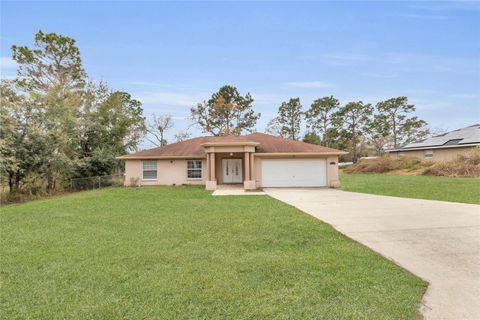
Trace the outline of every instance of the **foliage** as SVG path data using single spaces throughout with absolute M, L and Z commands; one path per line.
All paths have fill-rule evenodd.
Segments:
M 422 280 L 362 245 L 344 236 L 328 225 L 299 211 L 295 208 L 266 196 L 236 197 L 213 197 L 201 187 L 144 187 L 140 188 L 114 188 L 91 191 L 2 208 L 2 244 L 0 248 L 2 279 L 0 318 L 7 319 L 34 317 L 40 319 L 358 319 L 413 319 L 426 285 Z
M 12 45 L 13 58 L 19 65 L 17 81 L 22 88 L 26 90 L 35 92 L 39 91 L 45 94 L 53 93 L 60 94 L 59 98 L 62 98 L 73 91 L 82 90 L 85 83 L 86 74 L 82 66 L 79 48 L 76 47 L 74 39 L 53 33 L 44 33 L 40 30 L 35 36 L 35 50 L 25 46 Z
M 418 158 L 408 157 L 396 158 L 392 156 L 387 155 L 387 156 L 380 157 L 372 159 L 364 159 L 351 166 L 343 170 L 347 173 L 383 173 L 403 171 L 420 173 L 424 171 L 422 170 L 427 167 L 432 165 L 432 162 L 424 161 Z
M 174 135 L 175 142 L 181 142 L 187 140 L 191 138 L 191 133 L 190 133 L 186 131 L 180 131 Z
M 284 130 L 282 125 L 280 124 L 279 119 L 280 118 L 276 117 L 272 119 L 268 122 L 268 123 L 265 130 L 266 133 L 284 138 L 287 138 L 287 132 L 285 131 Z
M 302 106 L 298 97 L 296 98 L 292 98 L 287 102 L 282 102 L 278 110 L 278 114 L 276 118 L 276 122 L 280 125 L 280 131 L 288 138 L 294 140 L 298 140 L 300 137 L 301 123 L 303 115 Z
M 350 143 L 350 148 L 352 156 L 352 162 L 357 162 L 359 150 L 358 144 L 360 143 L 362 137 L 368 129 L 369 120 L 373 110 L 371 104 L 365 104 L 361 101 L 356 102 L 349 102 L 338 110 L 333 116 L 332 122 L 343 131 L 343 135 L 347 138 Z
M 413 104 L 409 104 L 407 97 L 396 97 L 377 103 L 376 107 L 378 114 L 376 120 L 377 125 L 382 128 L 380 132 L 388 132 L 392 138 L 393 147 L 397 148 L 401 145 L 407 144 L 425 138 L 429 133 L 426 127 L 427 123 L 415 116 L 409 116 L 409 114 L 415 111 L 415 107 Z
M 253 99 L 249 92 L 243 97 L 234 86 L 226 85 L 220 88 L 218 92 L 214 93 L 210 99 L 191 108 L 191 118 L 204 132 L 209 133 L 215 136 L 232 135 L 240 135 L 244 132 L 251 132 L 260 116 L 260 113 L 255 113 L 252 108 Z
M 456 159 L 450 161 L 446 161 L 438 162 L 427 168 L 424 172 L 425 175 L 445 176 L 454 177 L 465 177 L 480 178 L 480 147 L 476 147 L 466 154 L 462 154 L 458 155 Z
M 321 139 L 316 133 L 309 131 L 304 136 L 302 140 L 304 142 L 312 144 L 321 145 L 322 143 Z
M 167 144 L 167 142 L 164 138 L 165 132 L 173 128 L 174 124 L 172 116 L 167 114 L 168 115 L 154 115 L 152 124 L 148 125 L 147 132 L 154 137 L 154 139 L 150 139 L 147 134 L 146 138 L 156 146 L 163 146 Z
M 388 155 L 372 159 L 365 159 L 360 161 L 344 170 L 344 172 L 351 173 L 388 173 L 393 174 L 428 175 L 458 177 L 480 178 L 480 148 L 477 147 L 466 153 L 458 155 L 454 160 L 437 162 L 425 161 L 421 159 L 413 157 L 403 157 L 399 158 Z
M 372 174 L 367 173 L 355 174 L 341 173 L 340 176 L 342 190 L 348 191 L 411 198 L 437 200 L 467 203 L 480 204 L 480 179 L 427 176 Z
M 2 185 L 8 185 L 10 193 L 23 193 L 40 192 L 43 188 L 48 193 L 62 188 L 69 178 L 87 175 L 109 174 L 120 167 L 120 163 L 114 158 L 136 148 L 144 131 L 144 121 L 141 104 L 127 93 L 111 90 L 103 83 L 95 84 L 87 81 L 86 74 L 81 64 L 80 51 L 75 45 L 75 39 L 51 33 L 44 33 L 40 31 L 35 35 L 35 49 L 24 46 L 12 46 L 13 58 L 18 64 L 18 78 L 13 81 L 1 81 L 1 109 L 0 150 L 1 154 L 0 169 Z
M 310 108 L 305 114 L 306 121 L 307 123 L 307 127 L 314 132 L 317 132 L 321 134 L 321 144 L 325 146 L 330 146 L 331 140 L 329 133 L 334 132 L 331 130 L 332 126 L 333 117 L 334 113 L 338 111 L 340 104 L 338 100 L 332 96 L 328 96 L 316 100 L 312 103 Z

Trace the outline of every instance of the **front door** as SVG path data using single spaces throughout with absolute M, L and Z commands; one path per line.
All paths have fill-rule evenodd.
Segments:
M 222 159 L 223 182 L 224 183 L 241 183 L 242 181 L 242 160 L 240 159 Z

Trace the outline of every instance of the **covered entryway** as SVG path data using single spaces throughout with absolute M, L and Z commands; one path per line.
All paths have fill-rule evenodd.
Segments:
M 263 159 L 261 167 L 262 183 L 262 187 L 320 187 L 327 186 L 327 176 L 326 159 Z
M 217 189 L 217 185 L 229 185 L 242 184 L 244 189 L 251 190 L 256 189 L 256 185 L 254 171 L 254 158 L 255 148 L 259 143 L 243 139 L 240 137 L 234 137 L 239 141 L 234 141 L 222 142 L 224 141 L 202 143 L 201 146 L 205 147 L 207 171 L 206 189 L 211 190 Z

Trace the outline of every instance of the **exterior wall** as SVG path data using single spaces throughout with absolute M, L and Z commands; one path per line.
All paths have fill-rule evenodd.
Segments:
M 206 159 L 196 159 L 198 160 L 202 160 L 202 179 L 187 179 L 187 159 L 173 159 L 171 160 L 157 160 L 157 179 L 153 180 L 146 180 L 142 179 L 143 175 L 143 165 L 142 160 L 125 160 L 125 185 L 128 186 L 137 184 L 142 185 L 181 185 L 185 184 L 196 185 L 204 185 L 207 177 Z
M 157 179 L 153 180 L 146 180 L 142 179 L 143 173 L 143 165 L 142 160 L 125 160 L 125 185 L 128 186 L 137 184 L 142 185 L 180 185 L 187 184 L 204 185 L 208 177 L 207 159 L 202 159 L 202 179 L 187 179 L 187 159 L 174 159 L 170 160 L 157 160 Z M 262 187 L 261 179 L 262 175 L 261 169 L 262 159 L 296 159 L 319 158 L 326 159 L 326 164 L 327 184 L 331 187 L 339 187 L 340 185 L 338 174 L 338 156 L 326 156 L 322 157 L 316 156 L 299 156 L 297 155 L 260 157 L 254 154 L 254 178 L 256 187 Z M 223 184 L 222 159 L 229 158 L 241 159 L 243 164 L 242 177 L 243 181 L 245 177 L 245 169 L 244 152 L 231 155 L 228 153 L 219 153 L 215 154 L 215 166 L 216 184 Z
M 454 160 L 458 155 L 466 153 L 470 151 L 475 147 L 469 147 L 461 148 L 459 147 L 457 148 L 428 149 L 429 151 L 433 151 L 433 156 L 429 158 L 425 157 L 424 154 L 426 150 L 410 150 L 412 151 L 391 152 L 388 154 L 394 157 L 400 157 L 402 153 L 404 157 L 414 157 L 429 161 L 445 161 Z
M 330 187 L 340 187 L 340 184 L 338 172 L 338 156 L 318 157 L 320 156 L 306 156 L 291 155 L 287 156 L 275 156 L 263 157 L 254 156 L 254 178 L 256 182 L 257 187 L 262 187 L 262 159 L 300 159 L 317 158 L 326 159 L 326 165 L 327 185 Z

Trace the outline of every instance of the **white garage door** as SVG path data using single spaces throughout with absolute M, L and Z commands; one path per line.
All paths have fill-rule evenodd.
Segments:
M 326 159 L 272 159 L 268 160 L 262 160 L 262 187 L 312 187 L 325 186 L 327 185 L 326 172 Z

